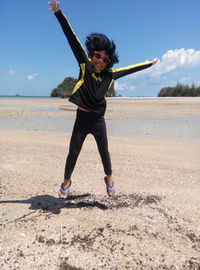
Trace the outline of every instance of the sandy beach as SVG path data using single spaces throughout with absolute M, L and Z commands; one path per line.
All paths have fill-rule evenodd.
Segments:
M 106 117 L 109 146 L 113 167 L 113 174 L 116 187 L 116 196 L 112 199 L 108 198 L 103 180 L 104 175 L 101 162 L 94 139 L 91 135 L 87 137 L 72 177 L 72 194 L 65 200 L 59 199 L 57 195 L 63 176 L 64 167 L 71 133 L 76 113 L 76 107 L 65 99 L 37 98 L 0 98 L 0 247 L 0 269 L 41 270 L 122 270 L 126 269 L 135 270 L 200 270 L 200 97 L 193 98 L 108 98 Z

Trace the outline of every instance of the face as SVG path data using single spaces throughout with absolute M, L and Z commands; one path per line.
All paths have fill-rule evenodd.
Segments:
M 109 58 L 105 53 L 105 51 L 94 51 L 94 56 L 92 57 L 92 61 L 95 71 L 96 72 L 100 72 L 104 70 L 110 62 L 111 62 Z

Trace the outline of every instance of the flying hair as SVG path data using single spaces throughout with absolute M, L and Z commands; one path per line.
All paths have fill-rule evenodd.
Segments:
M 111 62 L 107 67 L 107 68 L 111 68 L 114 64 L 119 62 L 118 56 L 116 52 L 116 47 L 115 43 L 111 40 L 108 39 L 106 35 L 99 33 L 91 33 L 86 37 L 86 41 L 85 43 L 89 57 L 92 58 L 94 54 L 94 51 L 104 51 L 111 61 Z

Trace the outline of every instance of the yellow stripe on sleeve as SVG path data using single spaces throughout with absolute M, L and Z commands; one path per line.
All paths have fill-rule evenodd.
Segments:
M 113 69 L 110 69 L 109 71 L 114 73 L 117 72 L 127 70 L 134 68 L 138 68 L 137 67 L 148 65 L 153 63 L 150 61 L 144 61 L 146 62 L 137 63 L 139 64 L 132 65 L 125 67 Z

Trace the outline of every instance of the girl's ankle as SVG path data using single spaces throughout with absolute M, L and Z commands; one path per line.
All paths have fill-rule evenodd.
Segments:
M 64 179 L 63 184 L 62 184 L 64 189 L 66 189 L 70 186 L 71 182 L 71 179 Z
M 105 177 L 107 185 L 110 187 L 114 186 L 113 185 L 112 175 L 111 177 L 111 175 L 108 175 Z

